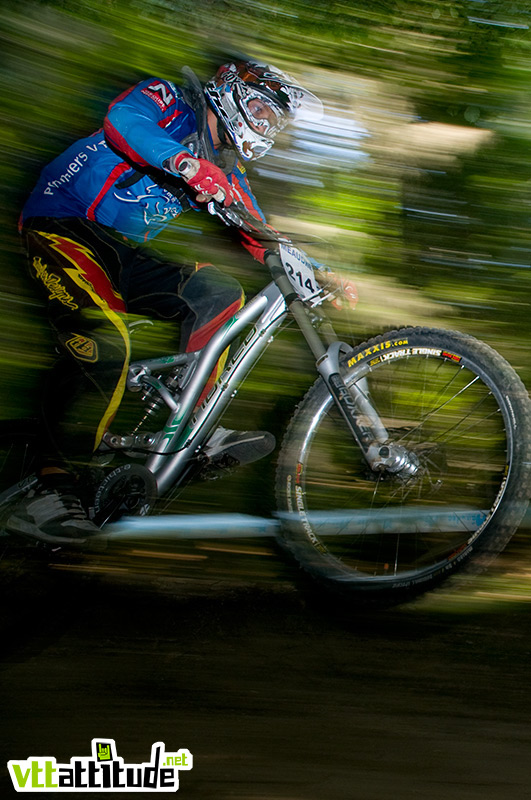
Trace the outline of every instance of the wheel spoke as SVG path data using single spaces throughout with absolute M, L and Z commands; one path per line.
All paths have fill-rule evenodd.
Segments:
M 400 342 L 391 342 L 396 351 L 371 361 L 369 368 L 355 365 L 346 376 L 347 385 L 356 384 L 387 430 L 390 443 L 407 448 L 409 462 L 418 465 L 415 474 L 371 471 L 334 404 L 324 391 L 313 412 L 311 425 L 305 429 L 298 456 L 297 491 L 291 503 L 293 521 L 302 520 L 303 537 L 313 530 L 310 546 L 327 555 L 327 570 L 336 570 L 343 580 L 394 580 L 438 569 L 455 558 L 484 530 L 504 493 L 513 450 L 512 430 L 506 428 L 503 391 L 496 392 L 469 358 L 442 357 L 443 350 L 453 353 L 457 345 L 419 345 L 418 350 L 400 350 Z

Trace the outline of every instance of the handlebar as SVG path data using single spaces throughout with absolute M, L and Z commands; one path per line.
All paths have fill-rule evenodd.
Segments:
M 251 235 L 256 239 L 269 242 L 273 246 L 265 252 L 264 262 L 270 271 L 275 281 L 282 286 L 284 295 L 288 294 L 290 298 L 295 296 L 286 277 L 279 254 L 278 248 L 274 248 L 274 244 L 292 244 L 291 240 L 268 226 L 261 220 L 253 215 L 241 202 L 234 201 L 228 208 L 216 201 L 212 200 L 207 205 L 209 213 L 218 216 L 228 227 L 236 227 Z
M 254 216 L 246 207 L 242 202 L 234 201 L 228 208 L 213 200 L 208 203 L 207 208 L 210 214 L 217 216 L 228 226 L 238 228 L 260 240 L 279 243 L 291 243 L 290 239 L 275 231 L 260 219 Z
M 299 250 L 289 238 L 276 231 L 251 213 L 243 203 L 234 200 L 228 208 L 216 201 L 212 200 L 206 205 L 209 213 L 218 217 L 229 227 L 237 228 L 262 243 L 269 243 L 264 256 L 264 261 L 275 282 L 280 289 L 292 311 L 294 304 L 302 304 L 316 297 L 313 275 L 314 268 L 325 273 L 326 268 L 311 261 L 303 251 Z M 304 282 L 300 271 L 289 264 L 287 268 L 290 275 L 286 272 L 286 266 L 283 262 L 284 256 L 281 257 L 281 244 L 293 249 L 310 261 L 312 273 Z M 319 292 L 320 298 L 318 302 L 310 302 L 311 307 L 317 316 L 324 316 L 316 313 L 316 307 L 324 300 L 333 297 L 334 290 L 327 292 L 322 287 Z M 292 276 L 294 272 L 301 282 L 301 287 L 308 287 L 313 294 L 307 297 L 301 296 L 300 287 Z

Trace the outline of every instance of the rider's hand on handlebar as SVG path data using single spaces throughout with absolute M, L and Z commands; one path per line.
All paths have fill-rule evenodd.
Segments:
M 326 276 L 326 289 L 337 294 L 331 302 L 336 309 L 341 310 L 347 305 L 351 310 L 355 309 L 358 301 L 358 294 L 356 286 L 352 279 L 348 276 L 339 274 L 332 271 L 327 271 Z
M 230 206 L 234 199 L 231 187 L 225 175 L 221 169 L 207 160 L 193 157 L 188 152 L 182 152 L 168 160 L 167 169 L 171 172 L 177 174 L 198 193 L 196 200 L 200 202 L 208 202 L 213 199 L 221 203 L 225 206 Z

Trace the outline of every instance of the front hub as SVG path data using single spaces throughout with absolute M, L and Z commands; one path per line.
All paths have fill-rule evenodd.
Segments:
M 375 443 L 369 447 L 366 457 L 370 467 L 374 472 L 387 473 L 405 478 L 411 478 L 416 476 L 420 467 L 420 461 L 416 454 L 401 445 L 390 443 L 383 444 Z

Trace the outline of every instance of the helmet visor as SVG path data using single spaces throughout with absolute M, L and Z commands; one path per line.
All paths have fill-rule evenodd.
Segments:
M 272 138 L 288 124 L 288 113 L 270 97 L 259 91 L 243 85 L 238 93 L 237 102 L 245 120 L 252 130 L 265 137 Z

